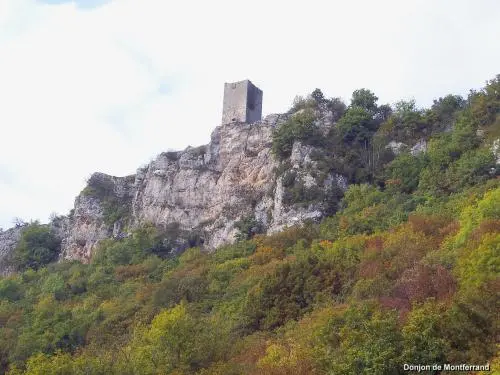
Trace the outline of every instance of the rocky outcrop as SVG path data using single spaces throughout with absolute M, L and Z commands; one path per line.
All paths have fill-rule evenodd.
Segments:
M 102 173 L 94 173 L 88 181 L 88 185 L 76 199 L 73 211 L 61 226 L 62 235 L 61 254 L 61 259 L 79 259 L 84 260 L 90 258 L 96 243 L 105 238 L 117 237 L 122 234 L 120 230 L 122 225 L 121 216 L 125 214 L 130 206 L 130 202 L 133 197 L 135 176 L 119 177 L 110 176 Z M 123 213 L 121 215 L 112 215 L 116 213 Z M 112 217 L 116 216 L 116 221 Z
M 261 222 L 268 232 L 275 232 L 308 219 L 319 219 L 322 215 L 321 205 L 316 204 L 296 206 L 284 203 L 284 189 L 281 178 L 275 174 L 279 164 L 271 154 L 273 128 L 287 119 L 287 115 L 270 115 L 260 122 L 252 124 L 236 123 L 219 126 L 212 132 L 210 144 L 195 148 L 189 147 L 183 151 L 162 153 L 148 165 L 137 170 L 136 175 L 121 178 L 109 176 L 99 173 L 92 176 L 86 189 L 76 198 L 74 211 L 69 219 L 62 246 L 62 259 L 89 260 L 96 245 L 102 239 L 127 235 L 128 231 L 149 222 L 160 227 L 176 224 L 184 232 L 197 233 L 203 240 L 204 249 L 211 250 L 224 243 L 233 241 L 236 233 L 235 224 L 240 219 L 251 216 Z M 291 158 L 291 168 L 300 172 L 303 179 L 308 186 L 318 185 L 323 190 L 332 185 L 345 189 L 347 185 L 343 176 L 330 175 L 318 182 L 309 171 L 315 167 L 311 157 L 312 147 L 295 143 Z M 120 215 L 113 218 L 113 210 L 121 209 Z M 322 117 L 320 126 L 324 127 L 327 120 Z
M 12 262 L 12 258 L 13 252 L 18 242 L 21 235 L 22 229 L 25 227 L 22 225 L 16 225 L 18 226 L 9 229 L 5 231 L 0 231 L 0 276 L 4 276 L 8 275 L 14 271 L 14 268 Z
M 24 229 L 29 227 L 30 223 L 19 222 L 16 226 L 5 231 L 0 230 L 0 276 L 5 276 L 14 272 L 16 267 L 15 267 L 13 259 L 14 251 L 20 239 Z M 66 216 L 56 216 L 51 219 L 50 224 L 44 224 L 41 226 L 49 228 L 51 232 L 57 240 L 63 242 L 65 239 L 70 229 L 70 219 Z
M 494 155 L 496 159 L 496 164 L 499 165 L 500 165 L 500 137 L 492 142 L 491 149 L 491 151 Z
M 389 149 L 396 155 L 400 154 L 402 152 L 407 149 L 408 146 L 404 143 L 402 142 L 390 141 L 386 147 L 388 149 Z
M 268 115 L 264 120 L 254 124 L 236 123 L 219 126 L 212 132 L 210 144 L 175 152 L 164 152 L 146 166 L 139 168 L 134 176 L 116 177 L 94 172 L 87 186 L 76 198 L 74 208 L 69 215 L 53 218 L 49 224 L 54 234 L 61 239 L 61 259 L 90 260 L 97 244 L 104 239 L 126 237 L 136 228 L 149 223 L 165 229 L 174 227 L 182 233 L 194 234 L 200 238 L 203 247 L 209 251 L 225 243 L 234 241 L 237 230 L 234 225 L 240 220 L 250 218 L 256 219 L 268 233 L 277 232 L 289 226 L 321 218 L 324 213 L 321 199 L 310 199 L 296 204 L 289 199 L 290 187 L 283 182 L 285 172 L 293 172 L 303 189 L 322 195 L 326 191 L 347 189 L 347 181 L 342 175 L 318 173 L 316 162 L 312 156 L 315 151 L 314 147 L 296 142 L 289 159 L 284 165 L 278 162 L 271 152 L 273 129 L 288 119 L 288 114 Z M 0 233 L 0 263 L 8 257 L 20 237 L 20 227 Z M 326 133 L 333 124 L 332 119 L 326 115 L 318 113 L 317 127 Z M 185 243 L 177 240 L 176 245 Z
M 205 249 L 209 251 L 225 243 L 234 241 L 237 230 L 235 224 L 240 220 L 250 218 L 257 220 L 268 234 L 308 220 L 318 220 L 333 208 L 323 206 L 324 197 L 339 196 L 339 192 L 347 189 L 347 180 L 343 176 L 321 170 L 317 160 L 321 150 L 309 145 L 295 142 L 289 158 L 283 163 L 278 162 L 271 152 L 273 129 L 288 119 L 292 114 L 275 114 L 255 124 L 235 123 L 218 126 L 212 133 L 210 143 L 196 148 L 190 147 L 182 151 L 164 152 L 146 166 L 139 168 L 133 176 L 117 177 L 95 172 L 88 181 L 88 186 L 76 197 L 74 208 L 68 216 L 55 218 L 50 222 L 51 229 L 62 242 L 60 259 L 75 259 L 86 261 L 90 259 L 97 244 L 104 239 L 127 237 L 134 228 L 150 223 L 166 230 L 173 227 L 182 233 L 197 236 Z M 15 228 L 0 235 L 0 261 L 7 259 L 19 236 L 19 231 Z M 332 115 L 317 109 L 315 126 L 327 135 L 334 123 Z M 415 155 L 426 150 L 426 141 L 421 141 L 411 148 L 411 153 Z M 391 142 L 387 147 L 398 153 L 407 148 L 406 144 Z M 185 242 L 175 240 L 182 247 Z
M 425 139 L 421 139 L 411 148 L 410 153 L 414 156 L 416 156 L 427 151 L 427 143 Z

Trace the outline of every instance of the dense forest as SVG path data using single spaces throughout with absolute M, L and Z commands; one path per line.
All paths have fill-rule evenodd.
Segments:
M 307 204 L 321 199 L 329 214 L 320 222 L 311 222 L 268 236 L 259 233 L 257 222 L 241 220 L 236 242 L 208 254 L 196 246 L 174 256 L 167 250 L 168 233 L 151 225 L 135 230 L 129 238 L 102 240 L 90 264 L 56 261 L 60 246 L 46 227 L 36 222 L 27 225 L 15 250 L 16 274 L 0 279 L 0 374 L 197 374 L 201 375 L 230 374 L 407 374 L 402 364 L 488 364 L 499 372 L 500 212 L 500 74 L 466 98 L 454 94 L 439 99 L 428 109 L 417 108 L 415 101 L 402 101 L 393 105 L 379 105 L 377 96 L 366 88 L 355 91 L 348 106 L 337 98 L 327 99 L 318 88 L 308 97 L 295 99 L 288 121 L 276 129 L 273 136 L 273 153 L 282 165 L 277 171 L 286 182 L 289 204 Z M 287 170 L 287 159 L 296 140 L 316 147 L 315 160 L 325 174 L 334 171 L 347 177 L 349 184 L 347 191 L 311 192 Z M 327 110 L 337 124 L 326 134 L 316 126 L 317 114 Z M 411 153 L 408 146 L 425 139 L 426 151 Z M 385 147 L 392 141 L 399 150 Z

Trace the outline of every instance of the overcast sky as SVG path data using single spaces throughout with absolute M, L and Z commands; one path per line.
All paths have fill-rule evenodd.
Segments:
M 263 114 L 287 111 L 296 94 L 305 95 L 318 86 L 328 97 L 339 96 L 348 101 L 353 90 L 365 87 L 378 94 L 380 103 L 393 103 L 397 100 L 415 98 L 419 106 L 429 106 L 434 98 L 451 93 L 466 95 L 470 88 L 480 88 L 500 71 L 500 0 L 342 1 L 280 1 L 258 0 L 247 1 L 89 0 L 0 0 L 0 227 L 11 227 L 13 217 L 46 221 L 50 213 L 66 214 L 91 173 L 97 171 L 120 176 L 130 174 L 162 151 L 207 143 L 212 130 L 221 122 L 223 83 L 249 79 L 264 91 Z

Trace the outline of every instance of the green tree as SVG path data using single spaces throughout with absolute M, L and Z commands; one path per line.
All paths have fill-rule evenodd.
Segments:
M 347 108 L 347 107 L 343 101 L 339 98 L 332 98 L 327 103 L 328 107 L 332 113 L 333 117 L 332 116 L 332 121 L 336 122 L 337 121 L 343 116 Z
M 0 300 L 4 299 L 8 301 L 16 301 L 22 298 L 23 294 L 23 289 L 21 285 L 17 280 L 10 278 L 6 278 L 4 279 L 0 279 Z
M 318 88 L 317 88 L 312 92 L 311 96 L 316 102 L 318 105 L 325 104 L 327 101 L 324 96 L 324 95 L 320 89 Z
M 307 109 L 302 112 L 292 115 L 288 121 L 274 129 L 273 134 L 272 153 L 280 159 L 284 159 L 290 156 L 293 146 L 294 141 L 302 141 L 307 144 L 318 145 L 322 143 L 322 138 L 314 122 L 316 118 L 314 113 L 309 109 Z
M 386 181 L 390 186 L 399 191 L 406 193 L 411 193 L 417 189 L 419 182 L 421 172 L 428 162 L 425 153 L 418 156 L 413 156 L 408 153 L 401 153 L 387 166 L 388 176 L 392 181 Z
M 349 108 L 342 118 L 338 122 L 337 129 L 344 142 L 365 145 L 369 142 L 373 134 L 376 130 L 376 125 L 373 120 L 371 115 L 365 108 L 357 106 Z
M 189 371 L 196 370 L 212 353 L 208 343 L 203 340 L 206 330 L 189 314 L 185 303 L 181 303 L 173 308 L 163 311 L 154 318 L 149 329 L 144 330 L 139 329 L 131 347 L 131 353 L 137 373 L 147 374 L 152 373 L 170 373 L 174 370 Z
M 329 354 L 324 360 L 323 369 L 326 373 L 337 374 L 361 374 L 396 375 L 401 373 L 401 362 L 402 338 L 398 328 L 396 315 L 392 313 L 384 313 L 369 305 L 354 305 L 341 314 L 333 316 L 321 333 L 319 346 L 323 347 L 322 351 Z
M 471 110 L 474 123 L 478 126 L 485 126 L 494 124 L 500 112 L 500 74 L 493 79 L 487 82 L 485 87 L 478 92 L 472 91 L 469 97 L 469 101 L 471 104 Z
M 443 130 L 452 125 L 455 120 L 457 116 L 457 112 L 465 108 L 466 102 L 461 96 L 457 95 L 451 95 L 451 94 L 444 97 L 434 101 L 432 106 L 430 110 L 426 113 L 426 117 L 428 121 L 432 123 L 434 130 Z
M 53 234 L 48 226 L 41 225 L 37 222 L 33 222 L 22 230 L 21 237 L 14 251 L 14 261 L 18 269 L 23 270 L 30 268 L 34 269 L 38 269 L 57 259 L 60 251 L 60 240 Z
M 351 103 L 350 107 L 360 107 L 364 109 L 369 112 L 374 113 L 377 108 L 377 103 L 378 97 L 373 93 L 369 90 L 364 88 L 356 90 L 352 93 Z
M 425 304 L 414 309 L 410 314 L 407 322 L 402 331 L 404 343 L 403 363 L 416 363 L 423 364 L 446 363 L 446 357 L 447 343 L 442 331 L 443 309 L 430 302 Z

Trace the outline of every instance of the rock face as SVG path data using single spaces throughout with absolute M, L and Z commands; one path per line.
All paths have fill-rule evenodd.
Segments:
M 162 153 L 147 166 L 139 169 L 134 176 L 114 177 L 99 173 L 94 174 L 89 181 L 89 186 L 76 198 L 74 211 L 70 217 L 62 244 L 61 259 L 78 259 L 84 261 L 89 260 L 96 243 L 105 238 L 127 236 L 128 231 L 146 223 L 151 223 L 163 228 L 174 224 L 184 231 L 198 234 L 203 240 L 203 247 L 210 251 L 223 243 L 232 242 L 237 232 L 234 225 L 239 220 L 246 217 L 253 217 L 262 223 L 267 232 L 271 233 L 308 219 L 316 219 L 322 216 L 321 206 L 315 205 L 295 207 L 283 203 L 284 190 L 281 177 L 277 177 L 275 172 L 279 164 L 271 154 L 272 132 L 274 127 L 287 119 L 287 115 L 270 115 L 265 119 L 254 124 L 236 123 L 219 126 L 212 133 L 209 145 L 194 148 L 190 147 L 183 151 Z M 291 156 L 291 168 L 301 172 L 307 186 L 319 184 L 322 189 L 334 184 L 344 190 L 347 186 L 344 177 L 335 175 L 329 176 L 320 183 L 303 171 L 313 165 L 310 156 L 313 148 L 296 143 Z M 115 210 L 121 210 L 119 215 L 112 215 Z
M 133 230 L 145 224 L 152 224 L 167 231 L 172 227 L 184 234 L 195 235 L 205 250 L 210 251 L 223 244 L 233 242 L 238 231 L 234 226 L 239 220 L 248 219 L 256 220 L 267 233 L 277 232 L 289 226 L 321 218 L 324 214 L 321 197 L 327 192 L 346 190 L 347 182 L 343 175 L 318 173 L 317 163 L 312 156 L 317 150 L 313 147 L 296 142 L 287 163 L 279 163 L 271 152 L 273 129 L 288 119 L 288 114 L 274 114 L 254 124 L 234 123 L 219 126 L 212 132 L 210 144 L 195 148 L 189 147 L 183 151 L 162 153 L 148 165 L 137 170 L 136 174 L 124 177 L 115 177 L 100 173 L 93 173 L 86 188 L 76 197 L 74 208 L 69 215 L 54 218 L 49 225 L 52 231 L 61 241 L 60 259 L 90 260 L 98 242 L 108 238 L 124 238 Z M 11 272 L 8 259 L 19 238 L 22 228 L 13 228 L 0 234 L 0 270 Z M 316 126 L 326 132 L 334 124 L 330 117 L 319 114 Z M 296 183 L 300 192 L 308 191 L 307 199 L 297 203 L 291 198 Z M 185 245 L 182 239 L 177 244 Z
M 308 220 L 317 220 L 332 210 L 332 206 L 327 207 L 322 203 L 334 201 L 347 189 L 346 177 L 333 173 L 327 173 L 319 166 L 317 156 L 322 151 L 295 141 L 289 158 L 282 164 L 271 153 L 273 129 L 288 119 L 291 114 L 273 114 L 263 120 L 252 124 L 236 123 L 222 125 L 214 129 L 209 144 L 195 148 L 189 147 L 183 151 L 162 153 L 148 165 L 139 169 L 133 176 L 117 177 L 95 172 L 88 182 L 88 186 L 77 196 L 73 210 L 69 215 L 55 218 L 49 225 L 54 234 L 61 239 L 61 249 L 60 259 L 90 260 L 98 243 L 104 239 L 126 237 L 134 229 L 149 223 L 167 231 L 172 227 L 184 234 L 194 235 L 208 252 L 225 243 L 233 242 L 238 231 L 234 224 L 243 219 L 255 219 L 268 234 Z M 0 234 L 0 272 L 12 272 L 8 258 L 19 238 L 22 228 L 13 228 Z M 320 109 L 316 113 L 316 127 L 326 135 L 334 124 L 333 117 Z M 411 148 L 411 154 L 416 155 L 426 150 L 426 144 L 423 139 Z M 397 153 L 408 147 L 404 144 L 392 142 L 387 146 Z M 187 243 L 182 239 L 174 242 L 180 248 Z
M 17 226 L 4 231 L 0 231 L 0 276 L 4 276 L 8 275 L 14 271 L 14 269 L 11 262 L 11 258 L 13 251 L 17 244 L 19 240 L 23 226 Z
M 499 165 L 500 165 L 500 138 L 494 140 L 491 146 L 491 150 L 494 155 L 496 159 L 496 164 Z
M 401 152 L 405 150 L 408 146 L 402 142 L 391 141 L 386 147 L 388 149 L 389 149 L 396 155 L 400 154 Z
M 121 224 L 121 220 L 107 220 L 105 213 L 106 209 L 106 204 L 114 204 L 119 209 L 127 208 L 130 204 L 133 194 L 135 176 L 119 177 L 115 177 L 100 173 L 94 173 L 89 180 L 89 186 L 76 198 L 73 212 L 64 221 L 60 226 L 62 242 L 61 247 L 61 258 L 66 259 L 77 259 L 86 260 L 91 257 L 92 250 L 97 242 L 105 238 L 116 237 L 120 234 Z M 101 188 L 101 191 L 93 191 L 91 186 Z M 98 197 L 99 193 L 109 199 L 105 200 Z M 111 203 L 109 197 L 113 198 Z
M 423 139 L 421 139 L 412 147 L 410 153 L 414 156 L 416 156 L 427 151 L 427 142 Z

